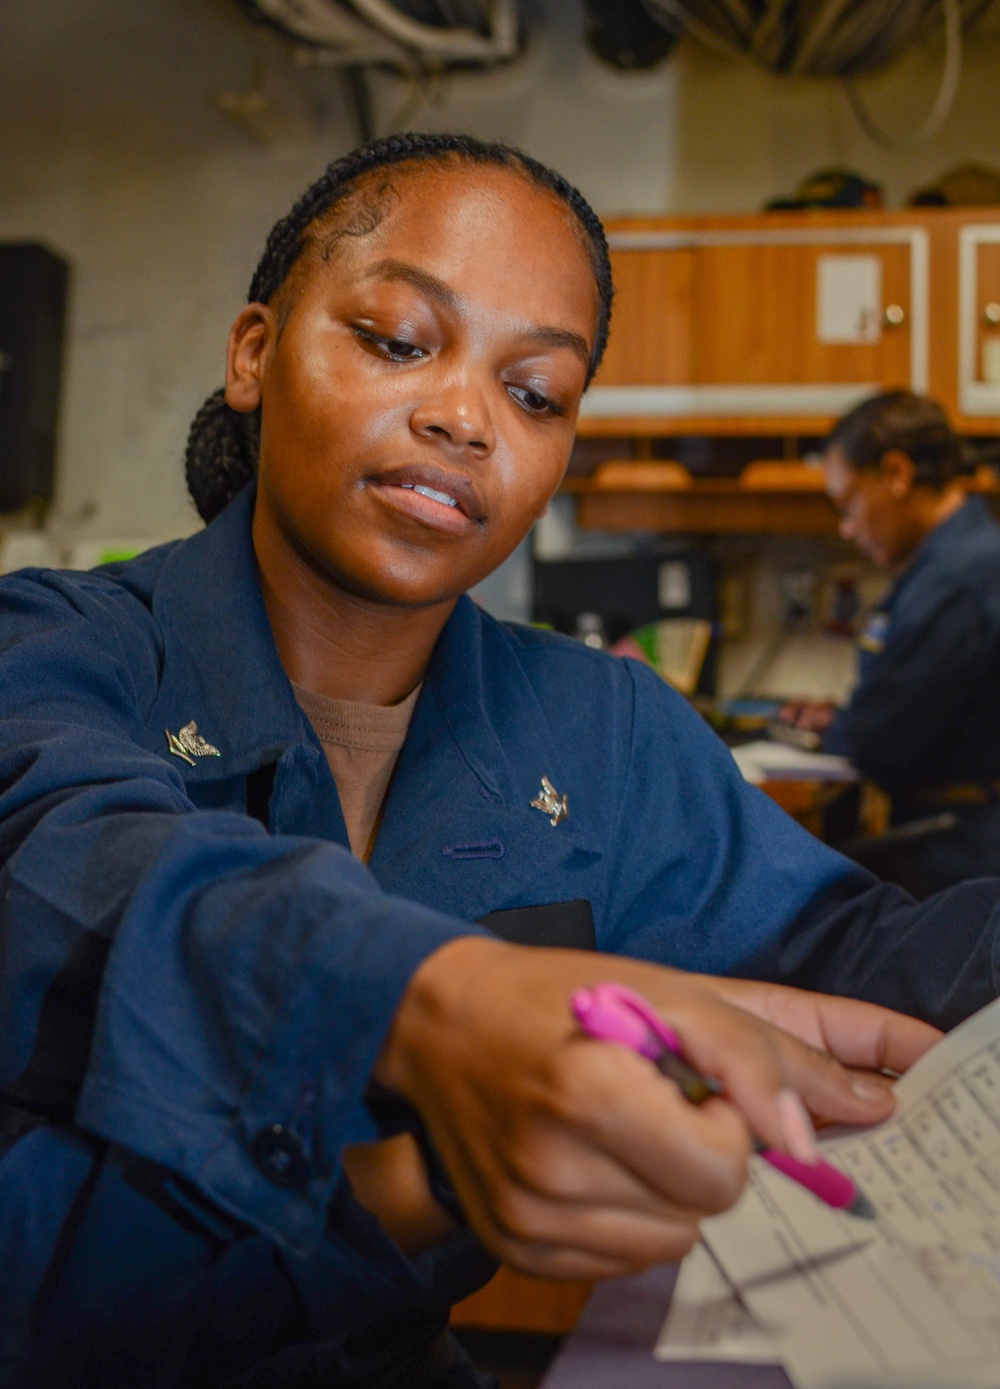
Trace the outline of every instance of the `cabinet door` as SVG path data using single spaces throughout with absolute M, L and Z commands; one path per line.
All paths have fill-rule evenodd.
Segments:
M 977 224 L 963 227 L 959 233 L 959 366 L 958 395 L 960 413 L 977 418 L 1000 416 L 1000 224 Z
M 813 228 L 611 234 L 616 296 L 608 353 L 586 407 L 587 415 L 727 414 L 752 415 L 835 413 L 877 386 L 912 383 L 918 390 L 926 387 L 927 317 L 926 233 L 918 228 L 828 230 Z

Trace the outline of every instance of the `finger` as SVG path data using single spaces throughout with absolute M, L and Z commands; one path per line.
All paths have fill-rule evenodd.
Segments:
M 713 999 L 709 1004 L 701 997 L 694 1013 L 688 1015 L 686 999 L 672 1006 L 666 1019 L 680 1036 L 685 1057 L 705 1075 L 718 1080 L 725 1096 L 745 1118 L 753 1134 L 769 1145 L 784 1149 L 788 1146 L 776 1097 L 787 1084 L 786 1070 L 777 1043 L 781 1033 L 762 1024 L 742 1010 Z
M 652 1103 L 667 1099 L 660 1112 L 671 1116 L 660 1125 L 655 1113 L 641 1113 L 639 1123 L 617 1103 L 607 1106 L 599 1123 L 589 1123 L 586 1131 L 538 1123 L 534 1132 L 507 1148 L 494 1149 L 493 1161 L 480 1168 L 484 1184 L 525 1193 L 554 1204 L 607 1206 L 658 1219 L 674 1218 L 681 1213 L 704 1217 L 726 1208 L 742 1187 L 750 1141 L 745 1121 L 730 1106 L 721 1123 L 710 1113 L 708 1123 L 680 1097 L 655 1095 Z M 709 1142 L 717 1147 L 724 1142 L 727 1151 L 717 1158 L 707 1151 Z M 649 1146 L 648 1166 L 637 1145 Z M 656 1089 L 671 1084 L 656 1076 Z M 712 1176 L 716 1165 L 723 1167 L 723 1176 Z
M 648 1061 L 615 1044 L 579 1038 L 568 1050 L 575 1057 L 574 1080 L 580 1091 L 562 1091 L 550 1118 L 554 1129 L 577 1134 L 617 1164 L 658 1202 L 666 1201 L 707 1215 L 727 1208 L 737 1198 L 745 1182 L 752 1135 L 739 1108 L 720 1099 L 696 1107 L 684 1098 L 677 1086 L 659 1073 Z
M 907 1039 L 905 1047 L 924 1047 L 937 1038 L 934 1029 L 875 1006 L 774 985 L 719 980 L 719 992 L 732 1001 L 753 1007 L 754 1016 L 779 1024 L 768 1031 L 780 1061 L 783 1084 L 797 1092 L 811 1114 L 829 1122 L 871 1124 L 890 1116 L 895 1106 L 889 1081 L 873 1072 L 882 1053 L 903 1056 L 904 1046 L 882 1046 L 880 1025 L 902 1024 L 895 1035 Z M 871 1070 L 844 1066 L 829 1052 L 837 1047 L 861 1068 L 874 1063 Z M 829 1031 L 824 1026 L 823 1005 L 830 1005 L 826 1018 L 835 1024 Z
M 889 1117 L 895 1109 L 891 1081 L 874 1073 L 847 1068 L 828 1054 L 811 1047 L 786 1034 L 780 1037 L 778 1044 L 788 1086 L 798 1094 L 811 1114 L 826 1121 L 854 1124 L 871 1124 Z
M 737 1197 L 745 1181 L 751 1138 L 746 1122 L 734 1107 L 719 1099 L 697 1109 L 647 1061 L 618 1046 L 578 1038 L 568 1047 L 569 1079 L 557 1084 L 530 1118 L 509 1123 L 498 1140 L 458 1142 L 447 1127 L 434 1135 L 463 1202 L 470 1187 L 486 1209 L 497 1209 L 505 1192 L 533 1192 L 552 1201 L 608 1205 L 656 1218 L 672 1217 L 682 1209 L 699 1217 L 726 1209 Z M 489 1133 L 489 1116 L 483 1114 L 478 1133 Z
M 654 1264 L 680 1260 L 698 1240 L 698 1224 L 694 1221 L 658 1222 L 611 1210 L 589 1209 L 577 1219 L 557 1211 L 552 1212 L 554 1231 L 553 1239 L 533 1238 L 527 1240 L 500 1230 L 497 1234 L 495 1248 L 502 1258 L 523 1268 L 530 1262 L 532 1271 L 541 1273 L 554 1266 L 565 1268 L 571 1259 L 576 1270 L 582 1260 L 590 1260 L 621 1272 L 635 1272 Z M 605 1271 L 598 1276 L 610 1276 Z
M 859 1000 L 818 995 L 816 999 L 816 1013 L 821 1047 L 849 1066 L 903 1073 L 942 1038 L 943 1033 L 923 1021 Z
M 589 1201 L 562 1200 L 525 1189 L 482 1170 L 459 1153 L 452 1175 L 456 1190 L 470 1225 L 481 1242 L 499 1257 L 524 1272 L 546 1277 L 589 1278 L 617 1276 L 638 1270 L 656 1262 L 680 1259 L 697 1239 L 699 1214 L 661 1202 L 649 1213 Z
M 699 976 L 699 982 L 705 982 L 722 998 L 793 1035 L 817 1049 L 829 1052 L 848 1066 L 903 1073 L 944 1035 L 929 1024 L 871 1003 L 762 982 Z
M 502 1255 L 493 1250 L 506 1263 L 527 1276 L 551 1280 L 596 1281 L 614 1277 L 624 1277 L 641 1272 L 647 1265 L 630 1261 L 612 1260 L 582 1252 L 561 1248 L 546 1249 L 535 1246 L 514 1246 Z M 684 1258 L 697 1241 L 696 1234 L 685 1247 L 678 1246 L 678 1253 L 668 1263 Z

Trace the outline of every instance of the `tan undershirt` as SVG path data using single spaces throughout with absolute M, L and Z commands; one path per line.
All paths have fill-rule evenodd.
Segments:
M 313 727 L 323 747 L 336 785 L 352 854 L 366 862 L 372 852 L 382 805 L 420 693 L 421 685 L 397 705 L 387 706 L 330 698 L 293 685 L 297 700 Z

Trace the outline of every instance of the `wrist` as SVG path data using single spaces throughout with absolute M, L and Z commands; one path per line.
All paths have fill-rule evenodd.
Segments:
M 502 955 L 515 948 L 494 939 L 478 935 L 468 935 L 449 940 L 425 957 L 413 974 L 396 1010 L 392 1023 L 372 1072 L 372 1079 L 385 1088 L 403 1097 L 418 1108 L 422 1056 L 440 1030 L 448 1027 L 455 1001 L 479 986 L 488 973 L 498 951 Z

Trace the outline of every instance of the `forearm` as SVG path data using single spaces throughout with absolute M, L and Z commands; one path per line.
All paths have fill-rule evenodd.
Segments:
M 318 1239 L 344 1145 L 377 1136 L 363 1099 L 370 1072 L 408 978 L 430 951 L 473 928 L 382 893 L 363 867 L 336 845 L 268 835 L 246 816 L 204 812 L 171 815 L 154 810 L 140 812 L 65 801 L 37 823 L 6 865 L 0 898 L 0 940 L 4 942 L 0 1066 L 3 1081 L 25 1104 L 75 1118 L 81 1125 L 190 1179 L 214 1202 L 250 1225 L 302 1249 Z M 288 1182 L 272 1180 L 264 1153 L 275 1125 L 299 1155 Z
M 779 981 L 802 988 L 862 999 L 918 1017 L 938 1027 L 949 1029 L 1000 995 L 1000 879 L 980 879 L 955 886 L 917 905 L 899 888 L 878 882 L 860 869 L 851 868 L 797 916 L 738 973 L 748 978 Z

